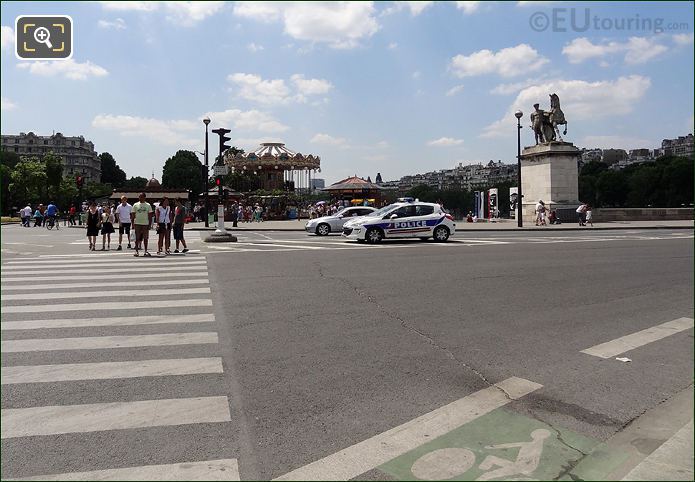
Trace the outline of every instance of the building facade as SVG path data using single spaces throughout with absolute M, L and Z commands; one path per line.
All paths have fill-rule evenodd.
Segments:
M 60 133 L 49 136 L 39 136 L 31 132 L 17 135 L 1 135 L 1 149 L 6 152 L 14 152 L 23 157 L 35 156 L 41 158 L 47 153 L 52 152 L 62 158 L 64 167 L 63 176 L 71 176 L 82 175 L 87 182 L 100 182 L 101 172 L 101 163 L 94 148 L 94 144 L 90 141 L 85 140 L 84 136 L 67 137 Z
M 490 161 L 486 164 L 479 163 L 464 165 L 460 163 L 452 169 L 447 169 L 419 174 L 404 176 L 398 181 L 389 181 L 378 184 L 383 187 L 398 186 L 398 191 L 404 193 L 417 185 L 425 185 L 437 190 L 462 190 L 475 191 L 507 181 L 517 181 L 517 164 L 506 164 L 500 161 Z
M 685 136 L 680 136 L 674 139 L 665 139 L 663 140 L 660 154 L 666 156 L 673 156 L 692 157 L 695 153 L 693 133 Z

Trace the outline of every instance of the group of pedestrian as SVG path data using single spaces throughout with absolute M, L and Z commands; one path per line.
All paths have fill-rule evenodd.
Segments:
M 133 249 L 131 242 L 131 226 L 135 238 L 134 243 L 135 257 L 139 257 L 142 250 L 145 257 L 150 257 L 149 246 L 149 232 L 154 224 L 158 235 L 158 248 L 157 255 L 170 255 L 171 235 L 173 231 L 175 243 L 174 253 L 185 253 L 189 251 L 183 234 L 186 215 L 186 209 L 181 200 L 176 198 L 173 210 L 168 198 L 164 197 L 160 203 L 153 205 L 146 201 L 146 193 L 139 193 L 138 202 L 129 205 L 127 197 L 123 196 L 119 205 L 113 209 L 107 205 L 100 210 L 96 203 L 92 202 L 89 206 L 87 214 L 87 235 L 91 252 L 96 250 L 96 239 L 101 233 L 102 239 L 102 251 L 110 251 L 111 234 L 115 233 L 114 224 L 118 223 L 119 229 L 118 251 L 122 250 L 123 238 L 125 234 L 128 249 Z M 181 245 L 183 249 L 179 251 Z
M 33 227 L 39 227 L 44 226 L 47 222 L 59 229 L 57 223 L 59 212 L 57 205 L 52 201 L 46 206 L 39 204 L 34 212 L 29 204 L 27 206 L 19 210 L 21 221 L 23 227 L 31 227 L 31 221 L 34 220 Z

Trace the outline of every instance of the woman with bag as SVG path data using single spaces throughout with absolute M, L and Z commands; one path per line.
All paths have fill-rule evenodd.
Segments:
M 101 223 L 100 217 L 97 208 L 96 203 L 92 202 L 89 207 L 87 215 L 87 235 L 89 242 L 89 248 L 91 251 L 95 251 L 96 237 L 98 236 Z
M 111 212 L 111 208 L 108 206 L 104 208 L 104 211 L 101 217 L 101 222 L 102 246 L 101 251 L 110 250 L 110 239 L 111 233 L 115 232 L 113 225 L 115 221 L 115 215 Z M 108 239 L 108 250 L 106 247 Z
M 170 254 L 169 247 L 170 249 L 170 239 L 165 244 L 171 229 L 171 210 L 169 206 L 169 202 L 167 197 L 164 197 L 156 210 L 155 216 L 157 224 L 158 244 L 158 250 L 157 255 L 161 255 L 164 247 L 166 255 Z

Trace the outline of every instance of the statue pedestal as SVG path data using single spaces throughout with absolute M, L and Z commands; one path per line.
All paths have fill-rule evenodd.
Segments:
M 578 196 L 578 170 L 577 163 L 581 156 L 581 151 L 571 143 L 563 142 L 551 142 L 523 148 L 521 159 L 521 169 L 523 200 L 522 199 L 523 218 L 525 223 L 535 223 L 535 207 L 539 200 L 543 200 L 547 209 L 556 209 L 561 219 L 566 222 L 572 215 L 569 209 L 575 209 L 579 205 Z

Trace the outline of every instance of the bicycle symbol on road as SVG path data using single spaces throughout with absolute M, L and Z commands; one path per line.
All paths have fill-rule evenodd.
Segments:
M 497 479 L 512 480 L 535 480 L 529 477 L 539 466 L 545 440 L 551 436 L 551 431 L 544 429 L 535 429 L 530 434 L 531 441 L 498 444 L 485 446 L 485 449 L 492 450 L 515 448 L 519 450 L 515 461 L 502 458 L 495 455 L 487 455 L 477 468 L 485 472 L 475 480 L 484 481 Z M 426 480 L 446 480 L 463 474 L 475 466 L 476 460 L 475 454 L 467 448 L 444 448 L 426 454 L 419 458 L 411 467 L 412 474 L 419 479 Z

